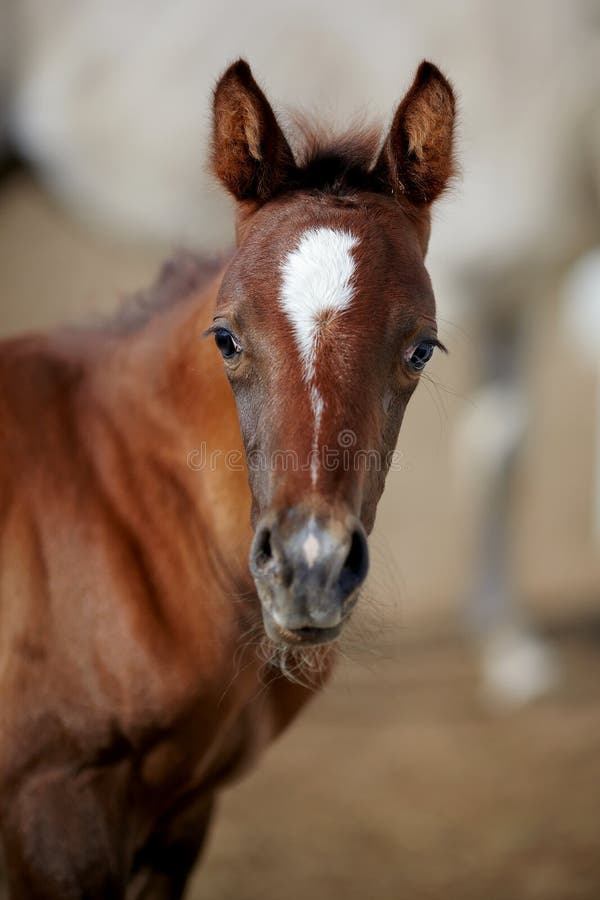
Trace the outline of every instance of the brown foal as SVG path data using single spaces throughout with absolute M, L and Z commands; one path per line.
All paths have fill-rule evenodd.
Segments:
M 242 772 L 326 680 L 335 656 L 335 640 L 351 613 L 368 570 L 367 540 L 407 403 L 437 342 L 433 292 L 424 265 L 431 205 L 451 178 L 454 99 L 449 83 L 433 65 L 423 62 L 380 148 L 374 136 L 355 133 L 331 142 L 314 135 L 293 152 L 247 64 L 240 60 L 226 71 L 215 89 L 212 156 L 215 173 L 237 201 L 237 250 L 221 265 L 183 256 L 166 266 L 156 286 L 102 327 L 20 337 L 0 345 L 0 823 L 11 898 L 179 898 L 203 844 L 217 790 Z M 294 678 L 307 658 L 311 668 Z

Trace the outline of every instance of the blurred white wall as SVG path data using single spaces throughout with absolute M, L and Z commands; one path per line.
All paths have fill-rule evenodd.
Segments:
M 509 0 L 500 4 L 491 0 L 432 0 L 424 4 L 379 0 L 366 6 L 353 0 L 282 2 L 271 0 L 206 2 L 182 0 L 13 0 L 16 47 L 11 126 L 21 149 L 36 163 L 49 185 L 80 212 L 121 231 L 219 247 L 232 234 L 223 199 L 205 170 L 211 85 L 227 63 L 243 54 L 277 106 L 300 105 L 346 125 L 357 112 L 387 121 L 421 58 L 430 57 L 455 81 L 461 98 L 463 181 L 440 215 L 435 235 L 436 254 L 454 267 L 492 253 L 497 262 L 556 240 L 556 231 L 583 227 L 580 197 L 573 196 L 586 143 L 585 119 L 600 84 L 600 9 L 592 0 Z

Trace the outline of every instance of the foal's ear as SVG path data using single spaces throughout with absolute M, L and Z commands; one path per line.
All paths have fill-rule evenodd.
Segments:
M 390 131 L 386 139 L 375 167 L 375 172 L 393 192 L 403 194 L 412 202 L 419 205 L 429 205 L 438 197 L 447 185 L 454 171 L 453 156 L 453 139 L 455 116 L 455 100 L 452 87 L 436 66 L 424 60 L 419 67 L 412 85 L 396 111 Z
M 239 60 L 228 68 L 217 84 L 213 100 L 212 166 L 216 175 L 237 200 L 254 200 L 264 203 L 281 188 L 294 167 L 293 155 L 267 99 L 253 78 L 250 68 L 244 60 Z

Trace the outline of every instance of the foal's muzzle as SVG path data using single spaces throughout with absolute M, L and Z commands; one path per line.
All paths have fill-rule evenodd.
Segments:
M 362 526 L 357 518 L 349 514 L 340 518 L 326 517 L 296 506 L 278 515 L 266 514 L 258 523 L 250 554 L 250 566 L 262 605 L 265 630 L 273 641 L 295 645 L 324 643 L 335 639 L 357 600 L 359 586 L 363 583 L 368 571 L 368 553 L 366 537 Z

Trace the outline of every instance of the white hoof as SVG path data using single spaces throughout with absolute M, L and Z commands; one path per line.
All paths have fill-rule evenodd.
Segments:
M 513 708 L 525 705 L 553 691 L 559 683 L 559 665 L 555 652 L 540 639 L 526 632 L 515 629 L 503 629 L 490 636 L 484 644 L 481 660 L 484 697 L 495 707 Z

